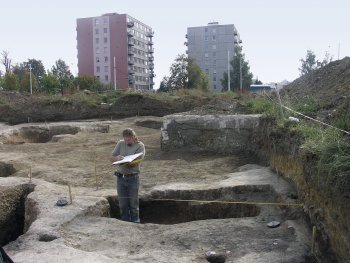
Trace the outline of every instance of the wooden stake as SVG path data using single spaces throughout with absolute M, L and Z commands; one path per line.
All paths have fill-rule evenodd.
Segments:
M 313 226 L 312 233 L 312 240 L 311 251 L 314 256 L 315 253 L 315 247 L 316 231 L 316 226 Z
M 29 177 L 29 181 L 31 184 L 32 180 L 32 167 L 30 166 L 28 177 Z
M 69 183 L 68 186 L 69 196 L 70 204 L 72 204 L 72 198 L 71 187 Z
M 95 178 L 96 190 L 98 190 L 98 179 L 97 172 L 96 157 L 96 152 L 94 155 L 94 172 Z

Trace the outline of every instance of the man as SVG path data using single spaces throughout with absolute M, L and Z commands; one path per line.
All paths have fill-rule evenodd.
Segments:
M 125 156 L 131 155 L 139 153 L 144 153 L 133 161 L 125 163 L 119 164 L 117 170 L 115 174 L 117 178 L 117 189 L 120 211 L 121 216 L 121 220 L 131 222 L 140 223 L 139 212 L 139 198 L 138 200 L 139 183 L 140 163 L 143 159 L 145 155 L 145 147 L 143 143 L 139 141 L 134 130 L 128 128 L 122 131 L 123 140 L 118 141 L 117 144 L 112 152 L 112 156 L 114 157 L 115 161 L 119 161 L 123 160 Z

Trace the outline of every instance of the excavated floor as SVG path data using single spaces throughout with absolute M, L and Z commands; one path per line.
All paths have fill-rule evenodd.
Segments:
M 311 233 L 302 218 L 302 207 L 286 205 L 298 203 L 298 200 L 288 198 L 295 191 L 289 183 L 269 169 L 250 162 L 249 156 L 223 156 L 206 153 L 199 154 L 170 152 L 166 153 L 159 151 L 159 129 L 136 126 L 137 122 L 161 121 L 161 118 L 142 117 L 109 122 L 109 133 L 80 131 L 74 135 L 64 136 L 55 142 L 45 143 L 0 144 L 0 158 L 6 163 L 12 164 L 17 172 L 5 178 L 0 178 L 0 185 L 2 189 L 20 186 L 29 183 L 28 170 L 32 171 L 32 183 L 36 189 L 25 198 L 25 230 L 17 239 L 3 247 L 15 262 L 139 262 L 151 263 L 158 262 L 205 262 L 205 253 L 209 251 L 227 254 L 227 262 L 312 262 L 310 255 Z M 142 224 L 134 224 L 118 220 L 119 212 L 110 154 L 124 127 L 133 127 L 147 147 L 146 158 L 142 166 L 140 197 L 140 212 Z M 68 183 L 71 187 L 73 203 L 62 207 L 55 206 L 58 199 L 69 199 Z M 266 225 L 272 221 L 280 221 L 280 227 L 270 228 Z

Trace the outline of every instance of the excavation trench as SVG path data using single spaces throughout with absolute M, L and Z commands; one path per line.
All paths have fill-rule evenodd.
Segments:
M 259 206 L 251 203 L 246 203 L 248 195 L 251 200 L 276 200 L 276 194 L 271 186 L 267 185 L 249 185 L 206 190 L 189 190 L 158 192 L 154 192 L 150 197 L 140 198 L 139 204 L 141 223 L 168 224 L 175 224 L 199 220 L 220 219 L 232 218 L 255 217 L 259 215 L 261 210 Z M 118 196 L 109 196 L 108 199 L 110 206 L 110 217 L 120 219 L 120 214 L 118 200 Z
M 25 211 L 26 209 L 25 204 L 28 194 L 34 191 L 34 185 L 30 184 L 26 184 L 13 187 L 1 189 L 0 187 L 1 196 L 0 211 L 0 246 L 3 246 L 10 242 L 15 240 L 26 231 L 29 227 L 28 222 L 25 222 Z

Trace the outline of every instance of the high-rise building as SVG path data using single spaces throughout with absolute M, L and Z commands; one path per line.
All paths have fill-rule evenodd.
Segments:
M 187 28 L 187 32 L 186 36 L 187 40 L 185 43 L 188 47 L 187 53 L 189 57 L 194 59 L 195 61 L 206 74 L 210 82 L 212 92 L 220 92 L 223 88 L 221 82 L 224 72 L 228 72 L 228 69 L 232 70 L 231 66 L 229 62 L 233 59 L 234 51 L 234 45 L 241 43 L 238 32 L 233 24 L 225 25 L 221 25 L 217 22 L 212 22 L 205 26 Z M 234 70 L 239 70 L 239 69 L 232 69 Z
M 144 90 L 149 90 L 153 89 L 154 81 L 153 83 L 154 71 L 153 42 L 152 38 L 154 33 L 151 27 L 126 14 L 109 13 L 97 17 L 81 18 L 77 19 L 77 28 L 78 72 L 79 76 L 87 75 L 94 76 L 102 82 L 106 84 L 111 84 L 117 89 L 123 89 L 132 88 Z

